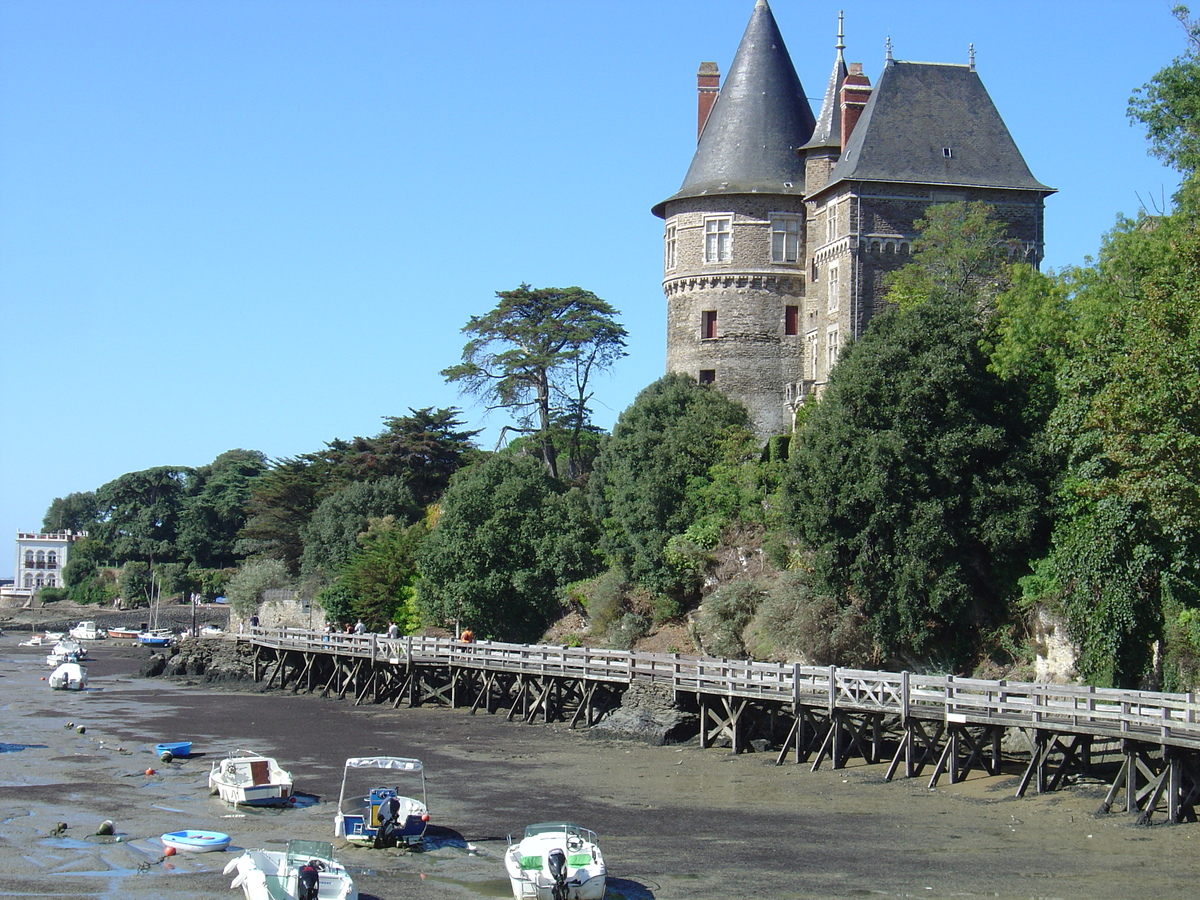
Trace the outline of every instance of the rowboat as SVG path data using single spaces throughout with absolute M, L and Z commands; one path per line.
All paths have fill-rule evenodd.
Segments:
M 119 626 L 107 629 L 107 636 L 112 639 L 118 639 L 137 640 L 139 633 L 139 629 L 132 627 L 123 627 Z
M 192 741 L 178 741 L 176 742 L 165 742 L 156 744 L 155 749 L 156 755 L 161 757 L 169 753 L 173 757 L 186 757 L 191 755 Z
M 198 830 L 182 830 L 163 834 L 160 839 L 165 846 L 173 848 L 180 852 L 199 852 L 222 851 L 227 848 L 231 840 L 230 835 L 218 832 Z

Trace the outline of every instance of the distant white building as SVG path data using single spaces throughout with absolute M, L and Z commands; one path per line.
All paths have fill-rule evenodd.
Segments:
M 15 582 L 0 589 L 0 596 L 9 602 L 18 601 L 27 602 L 43 587 L 63 587 L 62 572 L 68 562 L 71 543 L 86 536 L 86 532 L 77 533 L 68 531 L 60 533 L 18 533 L 16 537 Z

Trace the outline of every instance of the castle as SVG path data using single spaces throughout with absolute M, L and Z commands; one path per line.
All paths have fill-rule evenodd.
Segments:
M 894 61 L 889 44 L 884 70 L 873 87 L 859 64 L 845 64 L 841 16 L 834 65 L 819 113 L 814 116 L 767 1 L 758 0 L 723 86 L 716 63 L 702 62 L 698 75 L 698 145 L 680 190 L 652 208 L 665 221 L 663 289 L 667 300 L 667 370 L 686 373 L 747 405 L 759 437 L 791 432 L 796 411 L 810 393 L 820 393 L 843 345 L 862 334 L 872 316 L 885 306 L 886 275 L 908 262 L 917 220 L 933 202 L 982 201 L 993 206 L 1024 261 L 1037 265 L 1043 256 L 1043 199 L 1054 190 L 1035 180 L 976 72 L 973 59 L 966 65 Z

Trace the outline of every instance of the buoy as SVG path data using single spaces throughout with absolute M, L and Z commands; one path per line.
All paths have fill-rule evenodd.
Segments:
M 160 756 L 160 760 L 164 763 L 168 763 L 172 762 L 173 758 L 173 754 L 169 751 L 164 751 Z
M 42 676 L 40 680 L 45 681 L 48 679 L 44 676 Z
M 427 813 L 421 816 L 421 820 L 423 823 L 427 823 L 429 821 L 430 817 Z
M 170 857 L 176 855 L 176 848 L 172 846 L 167 846 L 164 851 L 164 856 Z
M 74 727 L 74 723 L 70 721 L 68 721 L 65 725 L 64 727 L 69 729 Z
M 95 834 L 101 836 L 112 835 L 114 832 L 114 823 L 110 820 L 104 820 L 98 828 Z
M 80 725 L 76 727 L 76 732 L 83 735 L 86 731 L 86 726 Z
M 148 768 L 144 771 L 146 776 L 152 776 L 156 774 L 156 771 L 152 768 Z

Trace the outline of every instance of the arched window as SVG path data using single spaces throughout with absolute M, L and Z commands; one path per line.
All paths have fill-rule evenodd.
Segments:
M 27 572 L 24 577 L 24 587 L 27 589 L 31 589 L 33 586 L 33 575 Z
M 39 572 L 36 577 L 36 586 L 40 587 L 44 586 L 44 575 Z
M 57 568 L 57 555 L 56 551 L 48 551 L 47 556 L 47 568 L 52 569 Z
M 27 550 L 25 554 L 25 565 L 28 567 L 32 567 L 34 564 L 34 554 L 32 550 Z

